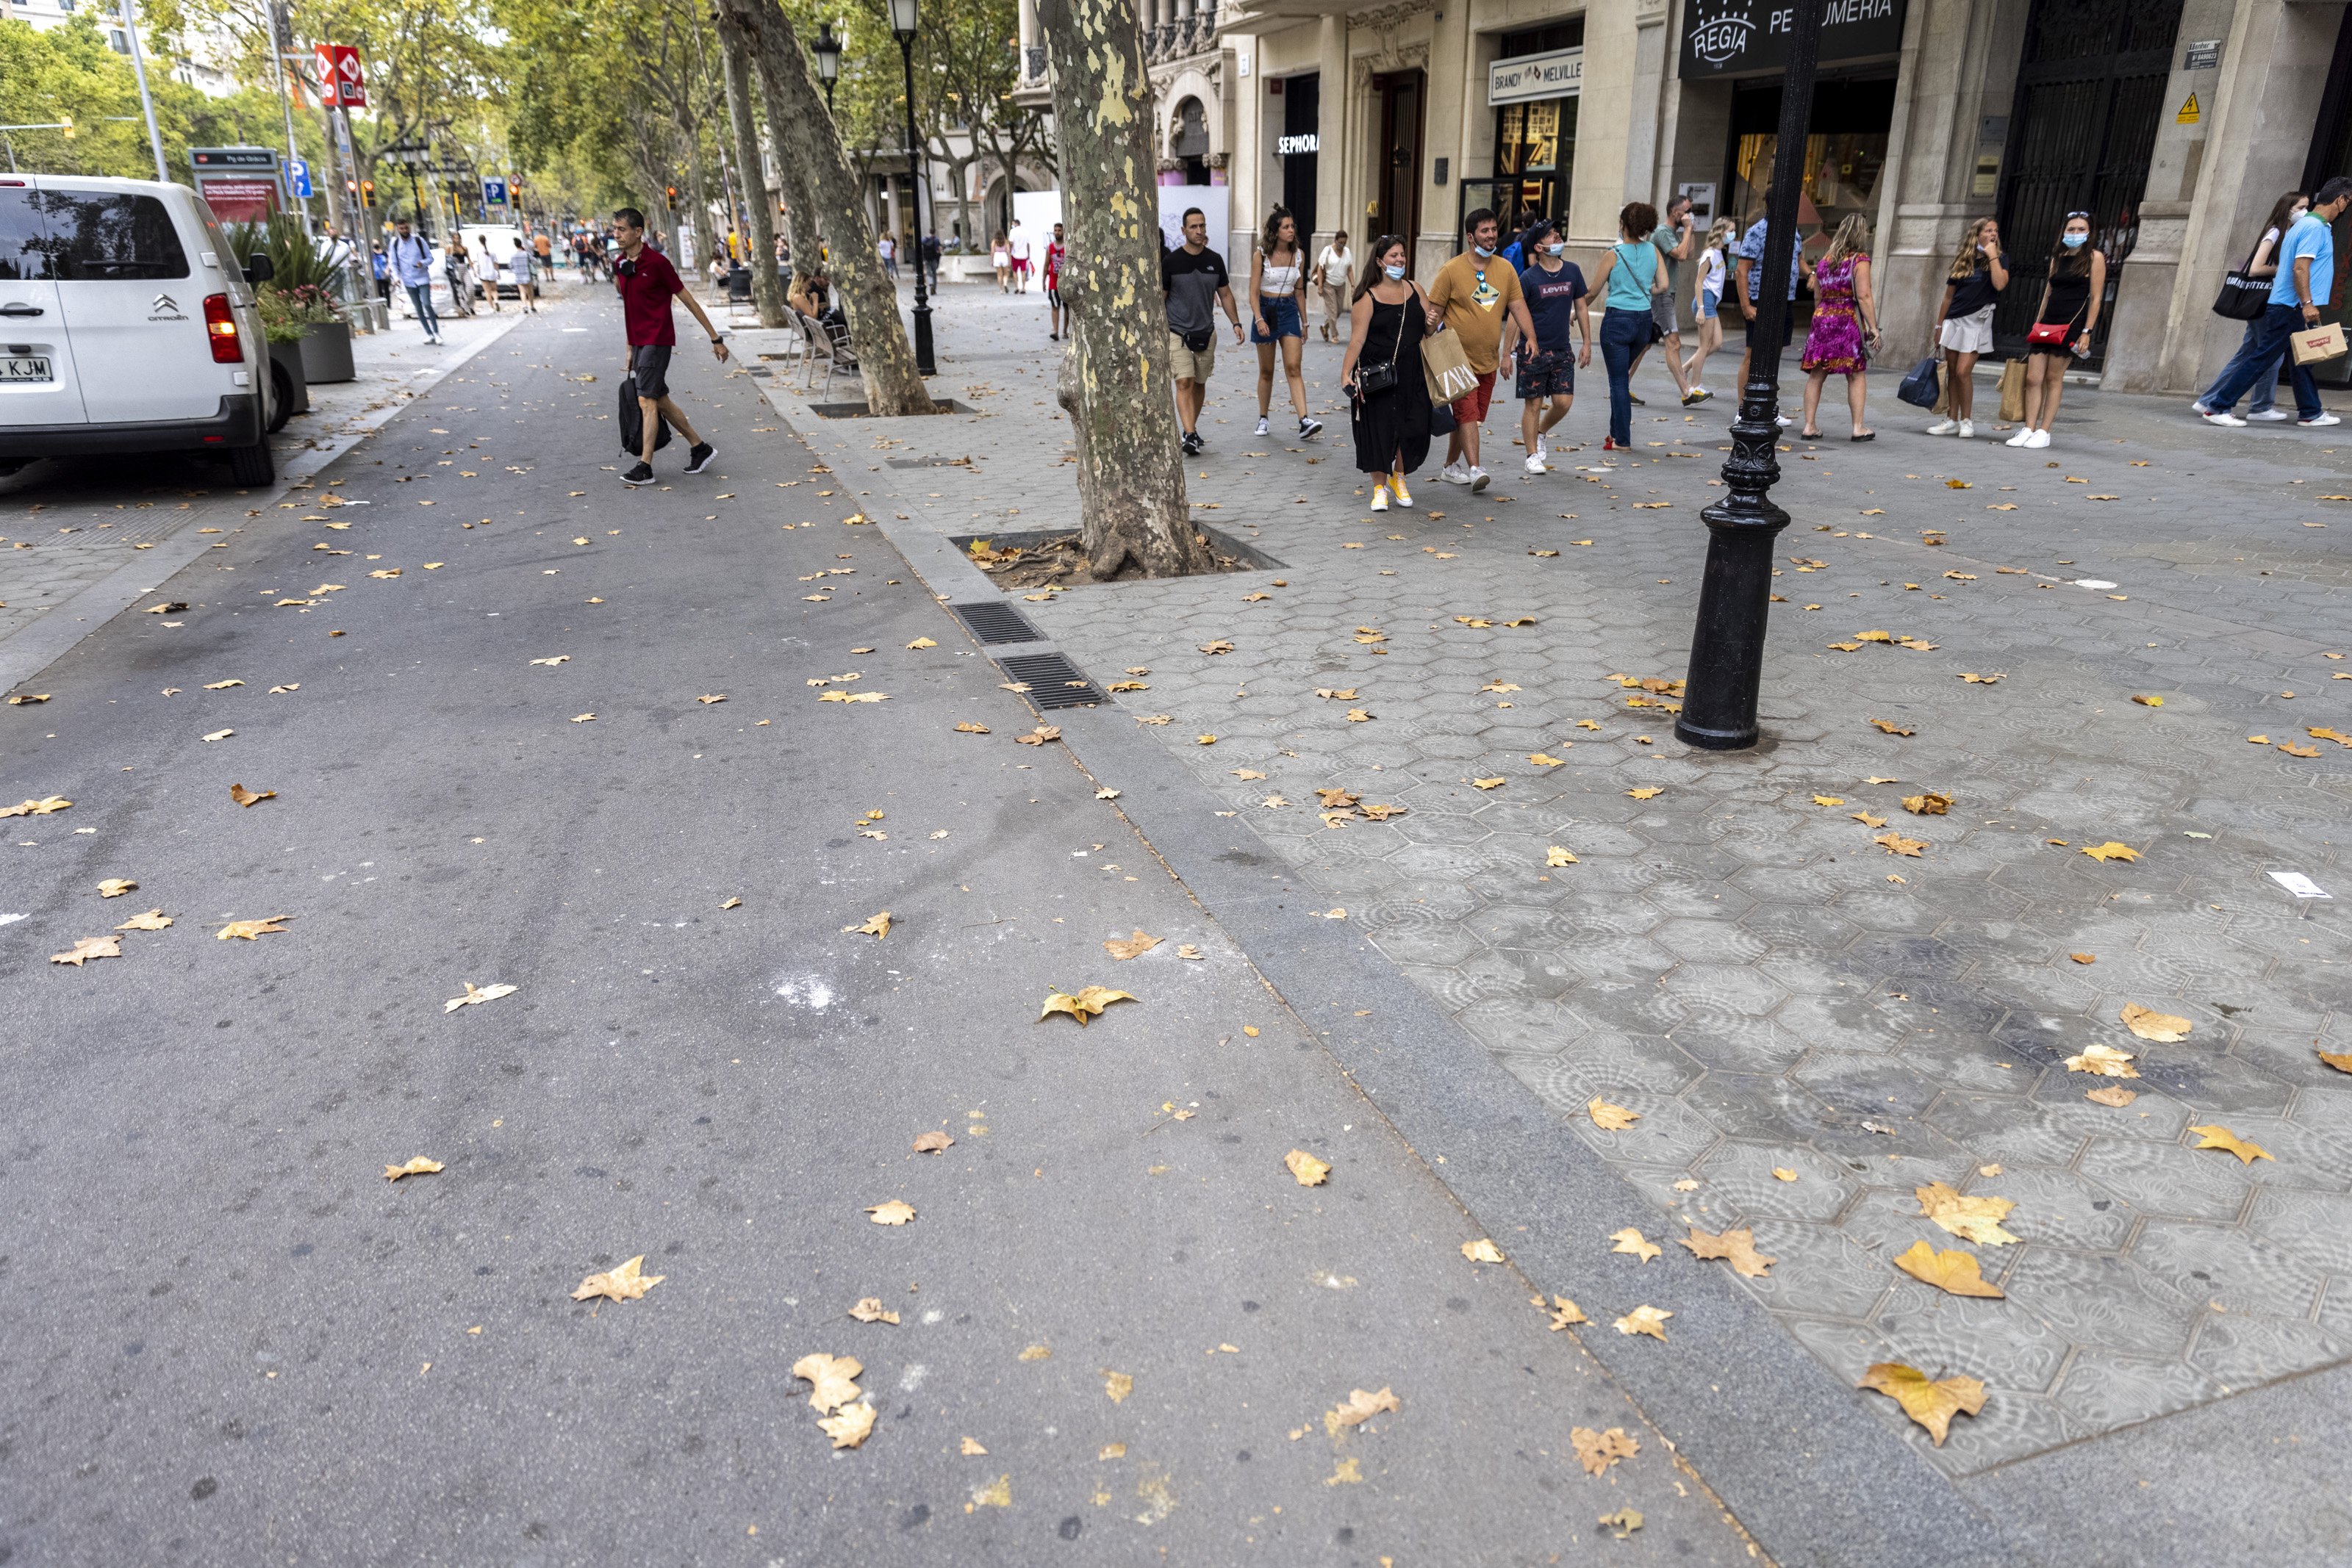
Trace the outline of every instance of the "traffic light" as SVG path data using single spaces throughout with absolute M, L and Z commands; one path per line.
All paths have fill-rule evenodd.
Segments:
M 73 139 L 76 134 L 76 128 L 70 115 L 61 114 L 61 129 L 65 139 Z
M 666 187 L 667 205 L 674 209 L 677 204 L 677 193 L 676 186 Z
M 361 196 L 363 208 L 372 209 L 374 205 L 374 188 L 372 178 L 361 181 Z

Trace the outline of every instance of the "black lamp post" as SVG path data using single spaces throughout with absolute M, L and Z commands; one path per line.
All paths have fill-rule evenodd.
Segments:
M 1770 593 L 1772 549 L 1790 518 L 1768 495 L 1780 475 L 1776 456 L 1779 367 L 1790 306 L 1790 269 L 1796 262 L 1795 233 L 1825 0 L 1794 0 L 1774 166 L 1767 209 L 1767 241 L 1754 319 L 1749 328 L 1750 371 L 1732 430 L 1733 449 L 1721 472 L 1728 493 L 1701 513 L 1711 533 L 1676 737 L 1693 747 L 1721 750 L 1752 747 L 1759 740 L 1758 706 Z
M 820 24 L 820 34 L 813 47 L 818 74 L 825 92 L 829 111 L 833 108 L 835 89 L 839 75 L 842 41 L 833 33 L 829 20 Z
M 906 92 L 904 128 L 908 168 L 909 197 L 915 210 L 917 241 L 914 266 L 913 346 L 919 374 L 928 377 L 935 374 L 932 334 L 921 247 L 922 237 L 928 231 L 923 221 L 919 164 L 920 152 L 915 125 L 912 48 L 919 26 L 919 0 L 889 0 L 892 31 L 901 48 Z

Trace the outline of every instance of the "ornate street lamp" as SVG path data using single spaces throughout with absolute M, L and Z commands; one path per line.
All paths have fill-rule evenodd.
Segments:
M 1750 747 L 1759 741 L 1758 706 L 1770 594 L 1771 557 L 1778 536 L 1791 519 L 1768 495 L 1780 475 L 1777 461 L 1779 365 L 1790 306 L 1790 270 L 1797 259 L 1794 241 L 1825 0 L 1794 0 L 1773 172 L 1767 209 L 1767 240 L 1754 320 L 1749 328 L 1750 373 L 1731 433 L 1734 450 L 1720 471 L 1728 493 L 1701 512 L 1711 535 L 1676 737 L 1694 748 L 1726 750 Z
M 829 111 L 833 108 L 835 89 L 839 76 L 842 41 L 834 35 L 829 20 L 820 24 L 820 34 L 812 49 L 819 76 L 826 95 Z
M 915 209 L 916 238 L 914 261 L 914 350 L 919 374 L 928 377 L 936 374 L 922 245 L 929 231 L 923 221 L 921 158 L 915 123 L 912 49 L 919 27 L 919 0 L 888 0 L 892 31 L 901 49 L 906 93 L 904 126 L 911 200 Z

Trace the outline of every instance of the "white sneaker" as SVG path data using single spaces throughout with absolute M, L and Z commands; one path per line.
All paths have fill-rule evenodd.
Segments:
M 1472 466 L 1468 471 L 1467 482 L 1474 493 L 1483 491 L 1491 483 L 1491 477 L 1483 467 Z M 2334 416 L 2322 416 L 2326 423 L 2334 423 Z
M 2224 426 L 2238 427 L 2245 425 L 2247 421 L 2233 414 L 2224 412 L 2208 413 L 2203 416 L 2209 423 Z
M 2247 422 L 2284 422 L 2294 417 L 2285 412 L 2273 407 L 2269 409 L 2251 413 L 2246 416 Z
M 2313 428 L 2332 426 L 2342 423 L 2339 417 L 2333 413 L 2325 413 L 2309 420 L 2297 420 L 2299 425 L 2305 428 Z
M 1963 420 L 1958 422 L 1957 439 L 1974 439 L 1975 433 L 1972 420 Z
M 2025 446 L 2032 449 L 2048 448 L 2052 443 L 2051 434 L 2046 430 L 2038 430 L 2032 432 Z
M 1537 436 L 1534 455 L 1538 458 L 1547 458 L 1549 455 L 1547 433 L 1539 432 Z
M 1788 427 L 1795 423 L 1790 417 L 1784 415 L 1776 415 L 1776 423 L 1782 428 Z
M 1466 486 L 1471 483 L 1470 472 L 1466 465 L 1457 461 L 1441 467 L 1439 477 L 1442 482 Z
M 1959 428 L 1958 422 L 1948 416 L 1927 428 L 1925 433 L 1930 435 L 1951 435 Z
M 2004 444 L 2011 447 L 2023 447 L 2029 445 L 2034 432 L 2029 428 L 2021 428 L 2018 432 L 2007 440 Z
M 1263 437 L 1271 434 L 1268 417 L 1261 415 L 1256 422 L 1255 432 L 1255 436 Z
M 2202 402 L 2201 399 L 2193 401 L 2190 406 L 2193 413 L 2202 417 L 2210 414 L 2213 411 Z
M 1541 475 L 1547 473 L 1548 469 L 1540 452 L 1526 458 L 1523 464 L 1524 470 L 1530 475 Z
M 1375 486 L 1370 509 L 1375 512 L 1384 512 L 1390 509 L 1391 505 L 1389 489 L 1385 484 L 1380 484 Z

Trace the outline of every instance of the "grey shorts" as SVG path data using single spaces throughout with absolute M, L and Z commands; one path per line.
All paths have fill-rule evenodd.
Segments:
M 1654 327 L 1661 336 L 1675 334 L 1678 329 L 1675 309 L 1676 296 L 1674 290 L 1669 289 L 1653 294 L 1652 315 Z
M 643 345 L 633 349 L 633 371 L 639 397 L 657 401 L 667 396 L 667 373 L 674 350 L 674 345 Z

